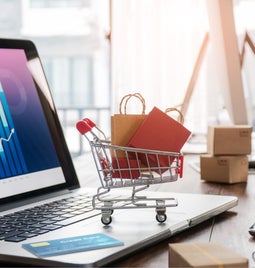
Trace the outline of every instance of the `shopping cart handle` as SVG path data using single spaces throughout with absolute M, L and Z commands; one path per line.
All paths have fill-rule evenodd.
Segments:
M 93 121 L 88 118 L 84 118 L 83 121 L 87 123 L 91 128 L 95 127 L 96 125 Z
M 76 123 L 76 127 L 79 132 L 83 135 L 88 132 L 92 130 L 92 128 L 96 126 L 94 122 L 87 118 L 85 118 L 81 120 Z

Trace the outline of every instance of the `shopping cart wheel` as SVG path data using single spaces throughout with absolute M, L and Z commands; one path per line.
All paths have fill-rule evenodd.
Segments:
M 101 221 L 104 225 L 108 225 L 111 224 L 112 220 L 112 217 L 110 216 L 103 216 L 101 217 Z
M 165 214 L 156 214 L 156 220 L 160 223 L 162 223 L 166 221 L 167 217 L 167 215 Z

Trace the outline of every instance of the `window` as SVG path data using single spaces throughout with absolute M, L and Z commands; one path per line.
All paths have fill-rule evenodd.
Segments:
M 40 55 L 46 74 L 60 117 L 65 133 L 70 150 L 74 155 L 81 153 L 86 145 L 86 141 L 83 142 L 79 134 L 75 128 L 76 121 L 86 116 L 90 118 L 103 127 L 109 132 L 110 97 L 109 42 L 105 37 L 109 30 L 109 0 L 0 0 L 0 6 L 1 10 L 0 19 L 0 34 L 2 37 L 23 38 L 31 39 L 36 45 Z
M 255 80 L 254 76 L 255 64 L 255 40 L 254 36 L 255 32 L 255 17 L 254 19 L 255 2 L 247 0 L 240 0 L 238 1 L 234 1 L 234 11 L 236 27 L 239 44 L 240 51 L 242 62 L 241 61 L 244 87 L 246 97 L 249 121 L 255 128 Z
M 51 8 L 70 7 L 85 7 L 85 6 L 89 7 L 91 2 L 90 0 L 64 0 L 60 1 L 52 0 L 31 0 L 30 3 L 31 8 Z

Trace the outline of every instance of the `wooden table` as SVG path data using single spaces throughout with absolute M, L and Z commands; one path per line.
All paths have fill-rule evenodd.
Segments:
M 255 174 L 250 174 L 247 183 L 240 183 L 231 185 L 225 184 L 203 182 L 200 178 L 200 174 L 195 169 L 191 167 L 190 163 L 194 161 L 199 162 L 199 155 L 185 155 L 184 178 L 173 183 L 153 185 L 153 190 L 160 191 L 169 191 L 187 193 L 198 193 L 222 195 L 233 195 L 238 196 L 239 200 L 238 206 L 211 219 L 160 243 L 116 262 L 110 267 L 168 267 L 168 253 L 169 243 L 186 242 L 211 242 L 221 244 L 231 249 L 248 258 L 250 267 L 255 267 L 255 260 L 252 259 L 252 253 L 255 252 L 255 241 L 248 232 L 249 227 L 255 222 Z M 82 185 L 97 186 L 98 182 L 95 176 L 95 170 L 81 170 L 82 162 L 87 162 L 91 161 L 90 157 L 87 155 L 81 158 L 77 164 L 80 171 L 79 176 L 80 176 Z

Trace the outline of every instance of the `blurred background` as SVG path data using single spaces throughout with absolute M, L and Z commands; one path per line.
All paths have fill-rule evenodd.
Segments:
M 76 121 L 86 116 L 92 119 L 110 137 L 110 115 L 118 112 L 120 100 L 125 94 L 139 92 L 143 95 L 146 101 L 146 113 L 156 106 L 163 110 L 170 107 L 182 108 L 185 118 L 185 126 L 193 132 L 193 142 L 204 143 L 208 124 L 226 124 L 247 123 L 253 125 L 255 101 L 255 77 L 253 73 L 255 69 L 255 15 L 255 0 L 224 0 L 225 6 L 217 8 L 221 0 L 56 0 L 0 0 L 0 36 L 6 38 L 23 38 L 32 40 L 37 46 L 58 111 L 72 156 L 78 156 L 88 149 L 87 144 L 75 129 Z M 226 93 L 225 85 L 221 85 L 222 72 L 221 67 L 211 52 L 217 40 L 222 38 L 217 26 L 235 31 L 235 39 L 239 54 L 230 57 L 238 56 L 241 84 L 233 98 L 231 91 Z M 128 105 L 128 113 L 141 112 L 140 104 L 135 102 Z M 222 10 L 231 16 L 229 20 L 222 21 L 219 17 Z M 242 115 L 240 122 L 233 110 Z M 241 101 L 234 98 L 244 98 L 245 108 Z M 234 23 L 229 25 L 233 13 Z

